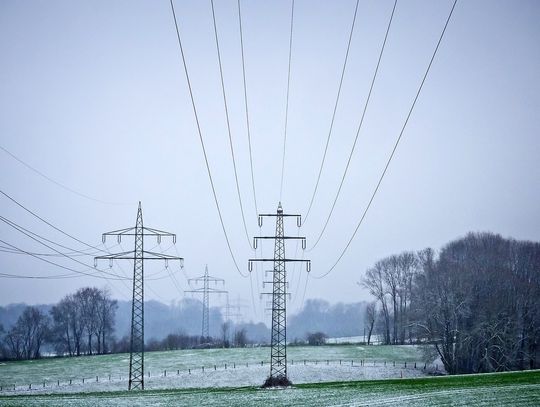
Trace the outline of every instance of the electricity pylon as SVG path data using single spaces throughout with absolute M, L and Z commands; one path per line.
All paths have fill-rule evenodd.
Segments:
M 208 267 L 206 264 L 204 275 L 199 277 L 189 279 L 187 283 L 191 283 L 193 281 L 197 283 L 202 280 L 203 284 L 203 287 L 198 289 L 190 290 L 185 291 L 185 293 L 199 293 L 203 295 L 202 325 L 202 335 L 203 340 L 210 337 L 209 332 L 209 294 L 218 294 L 227 293 L 227 291 L 223 290 L 214 289 L 209 287 L 209 283 L 213 282 L 217 285 L 218 281 L 224 285 L 224 279 L 213 277 L 209 275 L 208 271 Z
M 94 258 L 94 266 L 97 266 L 97 260 L 102 259 L 108 259 L 111 268 L 114 260 L 126 259 L 134 261 L 132 310 L 131 323 L 130 352 L 129 383 L 128 390 L 133 390 L 137 389 L 144 390 L 144 260 L 164 260 L 167 268 L 169 260 L 178 260 L 183 268 L 183 258 L 144 250 L 144 236 L 155 236 L 159 245 L 162 237 L 172 237 L 173 243 L 177 243 L 175 234 L 143 226 L 143 221 L 141 203 L 139 202 L 137 215 L 136 226 L 129 228 L 107 232 L 102 235 L 102 240 L 104 244 L 107 236 L 116 236 L 119 244 L 123 236 L 134 236 L 135 246 L 133 251 L 111 254 Z
M 226 299 L 226 303 L 224 307 L 225 311 L 225 322 L 232 322 L 232 319 L 236 317 L 237 321 L 243 316 L 241 312 L 240 311 L 241 308 L 246 308 L 243 304 L 242 305 L 238 299 L 236 303 L 231 303 L 229 298 L 229 294 L 227 292 Z M 237 310 L 235 311 L 233 313 L 233 310 Z
M 301 227 L 301 215 L 284 214 L 280 201 L 276 214 L 259 214 L 258 221 L 260 227 L 262 227 L 264 217 L 276 217 L 276 229 L 275 236 L 262 236 L 254 237 L 254 248 L 257 249 L 257 241 L 261 239 L 273 239 L 275 243 L 273 259 L 249 259 L 248 266 L 250 273 L 253 268 L 253 262 L 273 262 L 272 301 L 271 357 L 270 375 L 263 385 L 263 387 L 286 386 L 292 385 L 287 376 L 286 335 L 286 298 L 287 294 L 286 271 L 286 263 L 291 262 L 305 262 L 309 273 L 311 264 L 310 260 L 286 258 L 285 253 L 285 240 L 298 239 L 302 240 L 302 250 L 306 247 L 306 237 L 284 236 L 284 217 L 296 217 L 297 221 L 297 227 Z
M 225 305 L 220 308 L 224 308 L 225 312 L 223 326 L 222 330 L 223 336 L 224 346 L 228 346 L 227 343 L 230 343 L 230 334 L 231 334 L 230 330 L 233 322 L 233 318 L 235 318 L 237 323 L 243 315 L 240 312 L 240 305 L 236 306 L 231 304 L 229 300 L 229 293 L 226 294 L 226 301 Z M 237 309 L 237 312 L 233 312 L 232 309 Z

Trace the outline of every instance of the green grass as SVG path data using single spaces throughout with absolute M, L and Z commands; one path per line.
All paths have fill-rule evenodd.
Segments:
M 504 373 L 406 379 L 322 383 L 297 385 L 292 388 L 283 390 L 264 390 L 253 387 L 210 389 L 195 389 L 153 390 L 142 392 L 126 392 L 59 394 L 27 396 L 0 396 L 0 406 L 81 406 L 116 405 L 129 407 L 149 405 L 162 406 L 193 405 L 207 406 L 214 405 L 241 406 L 309 406 L 318 405 L 322 406 L 337 405 L 366 406 L 392 405 L 397 406 L 465 406 L 473 405 L 498 406 L 540 406 L 540 371 Z

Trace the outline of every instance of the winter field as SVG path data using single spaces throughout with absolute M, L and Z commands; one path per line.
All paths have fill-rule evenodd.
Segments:
M 269 348 L 220 349 L 188 350 L 147 353 L 145 359 L 145 394 L 126 392 L 129 354 L 0 363 L 0 405 L 70 405 L 74 406 L 109 405 L 185 405 L 327 405 L 439 405 L 452 402 L 452 405 L 468 405 L 485 401 L 487 405 L 540 405 L 540 372 L 531 372 L 494 375 L 451 377 L 426 377 L 422 348 L 417 346 L 345 346 L 288 347 L 288 373 L 295 387 L 287 390 L 258 390 L 269 372 Z M 435 369 L 435 364 L 428 364 L 428 368 Z
M 23 395 L 15 396 L 0 396 L 0 406 L 82 406 L 113 405 L 130 407 L 151 405 L 156 406 L 196 405 L 205 406 L 221 405 L 234 406 L 397 406 L 540 406 L 540 371 L 523 372 L 460 376 L 381 380 L 306 384 L 299 384 L 286 390 L 264 389 L 254 387 L 158 390 L 147 390 L 143 392 L 109 392 Z

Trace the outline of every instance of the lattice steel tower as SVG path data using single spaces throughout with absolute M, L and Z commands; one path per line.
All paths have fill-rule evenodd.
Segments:
M 203 284 L 203 287 L 198 289 L 184 291 L 187 293 L 201 293 L 203 297 L 202 324 L 202 333 L 201 335 L 203 339 L 207 339 L 210 337 L 209 332 L 209 294 L 218 294 L 227 293 L 227 291 L 223 290 L 214 289 L 209 287 L 211 281 L 217 285 L 218 282 L 224 284 L 224 279 L 214 277 L 209 275 L 208 271 L 208 267 L 206 264 L 204 275 L 199 277 L 189 279 L 187 283 L 191 283 L 193 281 L 197 283 L 202 280 Z
M 94 258 L 94 265 L 97 266 L 97 260 L 102 259 L 108 259 L 110 268 L 114 260 L 125 259 L 133 260 L 134 264 L 133 273 L 133 291 L 130 344 L 130 356 L 129 379 L 128 389 L 131 390 L 139 389 L 144 390 L 144 260 L 164 260 L 167 268 L 169 260 L 178 260 L 183 268 L 183 258 L 159 253 L 150 252 L 144 250 L 144 236 L 156 236 L 158 243 L 160 243 L 163 236 L 172 237 L 174 243 L 176 243 L 176 235 L 171 233 L 143 226 L 143 221 L 141 204 L 139 201 L 136 224 L 135 227 L 112 231 L 103 234 L 102 239 L 104 244 L 106 240 L 106 236 L 117 236 L 118 243 L 120 244 L 122 236 L 134 236 L 134 250 L 125 252 L 100 256 Z
M 276 214 L 260 214 L 258 219 L 259 227 L 262 227 L 263 221 L 263 217 L 276 217 L 276 229 L 275 236 L 262 236 L 254 237 L 254 248 L 257 249 L 257 241 L 260 239 L 273 239 L 275 242 L 273 259 L 250 259 L 248 265 L 249 271 L 252 272 L 252 262 L 273 262 L 272 301 L 271 355 L 271 362 L 270 375 L 262 386 L 264 387 L 285 386 L 292 385 L 287 376 L 286 333 L 286 301 L 287 293 L 286 270 L 286 263 L 291 262 L 306 262 L 308 273 L 310 270 L 310 260 L 286 258 L 285 251 L 285 240 L 294 239 L 300 239 L 302 242 L 302 248 L 305 249 L 306 245 L 306 241 L 305 237 L 284 236 L 284 217 L 296 217 L 297 221 L 297 227 L 301 227 L 301 215 L 284 214 L 280 201 Z

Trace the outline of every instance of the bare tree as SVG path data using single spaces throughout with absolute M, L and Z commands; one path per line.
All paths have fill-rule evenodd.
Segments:
M 387 300 L 387 292 L 384 281 L 383 276 L 384 264 L 380 261 L 378 261 L 373 268 L 368 269 L 365 276 L 362 280 L 362 285 L 367 288 L 381 305 L 381 313 L 383 318 L 384 326 L 383 331 L 385 344 L 391 344 L 390 329 L 390 317 Z
M 17 359 L 36 359 L 41 357 L 41 348 L 44 342 L 49 329 L 49 322 L 48 317 L 37 308 L 30 306 L 25 308 L 15 324 L 7 334 L 5 340 L 7 344 L 9 353 L 9 357 Z
M 370 345 L 371 338 L 375 324 L 376 320 L 377 314 L 376 302 L 372 302 L 367 304 L 365 312 L 365 324 L 367 328 L 368 332 L 367 341 L 367 345 Z

